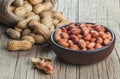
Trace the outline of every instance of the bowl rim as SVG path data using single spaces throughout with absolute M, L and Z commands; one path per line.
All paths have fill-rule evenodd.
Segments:
M 54 39 L 54 34 L 56 30 L 60 28 L 65 27 L 70 24 L 70 23 L 59 27 L 51 33 L 51 34 L 50 38 L 52 43 L 58 47 L 65 50 L 74 52 L 85 53 L 97 52 L 98 51 L 104 50 L 110 46 L 111 46 L 111 45 L 115 40 L 116 37 L 114 32 L 110 29 L 108 27 L 104 27 L 106 26 L 99 24 L 102 26 L 109 32 L 111 33 L 112 37 L 112 39 L 110 43 L 106 46 L 104 46 L 100 48 L 93 50 L 73 50 L 66 48 L 65 48 L 57 43 Z M 76 22 L 75 24 L 83 23 L 90 24 L 96 24 L 98 23 L 85 22 Z M 73 23 L 74 23 L 74 22 L 73 21 Z

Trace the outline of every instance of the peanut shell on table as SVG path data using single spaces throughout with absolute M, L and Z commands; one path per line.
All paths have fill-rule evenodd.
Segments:
M 36 68 L 44 71 L 44 72 L 48 74 L 52 74 L 54 72 L 53 68 L 52 70 L 50 70 L 47 68 L 46 67 L 48 66 L 53 67 L 51 66 L 52 60 L 48 58 L 39 57 L 37 58 L 31 58 L 31 62 L 36 66 L 34 67 L 38 67 Z M 39 64 L 40 62 L 40 66 Z

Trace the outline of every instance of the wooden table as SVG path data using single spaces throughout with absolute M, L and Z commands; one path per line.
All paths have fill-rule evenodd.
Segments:
M 104 25 L 108 27 L 114 31 L 116 35 L 116 44 L 114 49 L 112 53 L 109 57 L 102 61 L 91 65 L 84 65 L 86 66 L 78 65 L 73 65 L 62 62 L 57 59 L 53 51 L 45 51 L 49 49 L 46 48 L 45 49 L 43 45 L 34 45 L 31 50 L 25 51 L 10 52 L 6 50 L 6 45 L 9 40 L 5 34 L 4 33 L 4 32 L 7 27 L 4 27 L 6 26 L 0 24 L 0 79 L 120 79 L 120 1 L 118 0 L 59 0 L 59 1 L 56 6 L 56 10 L 57 9 L 60 11 L 64 12 L 68 19 L 74 22 L 91 22 L 98 23 Z M 42 72 L 32 68 L 32 65 L 30 61 L 29 60 L 30 57 L 36 57 L 38 56 L 42 56 L 49 57 L 53 59 L 53 66 L 55 67 L 55 71 L 54 74 L 50 75 L 47 75 Z

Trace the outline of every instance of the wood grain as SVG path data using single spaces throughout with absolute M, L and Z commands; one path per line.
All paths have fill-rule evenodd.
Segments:
M 120 1 L 118 0 L 59 0 L 57 4 L 55 5 L 55 9 L 56 9 L 63 12 L 67 17 L 70 20 L 74 22 L 92 22 L 101 24 L 108 27 L 114 31 L 116 35 L 116 43 L 115 48 L 110 56 L 108 57 L 104 60 L 100 62 L 90 65 L 83 65 L 85 66 L 79 65 L 73 65 L 65 63 L 56 58 L 56 56 L 52 50 L 48 50 L 51 49 L 44 46 L 46 45 L 34 45 L 32 49 L 27 51 L 22 51 L 10 52 L 6 50 L 6 45 L 9 40 L 4 33 L 4 32 L 6 28 L 4 25 L 0 25 L 0 79 L 119 79 L 120 77 L 120 39 L 120 14 Z M 42 72 L 35 69 L 33 67 L 29 59 L 29 58 L 34 57 L 38 57 L 40 56 L 44 56 L 53 59 L 53 65 L 55 69 L 55 70 L 54 74 L 50 75 L 47 75 Z

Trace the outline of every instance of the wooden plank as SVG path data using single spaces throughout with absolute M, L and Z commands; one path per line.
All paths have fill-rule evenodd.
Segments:
M 36 57 L 36 54 L 37 46 L 33 46 L 31 50 L 25 51 L 20 51 L 19 54 L 17 64 L 16 63 L 16 68 L 15 72 L 14 79 L 33 79 L 34 77 L 34 71 L 35 71 L 33 67 L 31 66 L 33 66 L 31 62 L 30 61 L 31 56 L 32 57 Z
M 103 22 L 106 22 L 104 21 L 107 20 L 106 23 L 104 23 L 105 25 L 110 28 L 114 31 L 118 30 L 115 28 L 118 28 L 118 23 L 119 25 L 118 20 L 119 15 L 118 14 L 114 15 L 114 14 L 119 12 L 119 7 L 118 6 L 119 2 L 117 2 L 113 0 L 114 1 L 110 1 L 106 2 L 105 7 L 107 7 L 107 11 L 106 9 L 107 13 L 107 15 L 106 19 L 105 20 L 103 19 L 101 19 L 103 24 Z M 108 77 L 108 79 L 118 79 L 120 76 L 118 74 L 120 70 L 119 69 L 120 66 L 119 61 L 118 59 L 115 51 L 113 51 L 111 55 L 106 59 L 104 63 L 101 64 L 104 64 L 106 68 L 106 73 L 108 74 L 106 74 Z M 105 75 L 105 72 L 101 73 L 103 74 L 104 73 Z M 113 6 L 114 4 L 114 8 Z M 103 79 L 102 77 L 101 79 Z
M 15 73 L 14 73 L 16 65 L 18 53 L 16 52 L 10 52 L 6 50 L 6 45 L 9 39 L 7 38 L 4 32 L 6 28 L 7 27 L 2 26 L 2 28 L 0 24 L 0 29 L 2 29 L 2 35 L 0 41 L 0 75 L 1 79 L 13 79 Z
M 109 23 L 107 22 L 112 20 L 112 22 L 110 24 L 112 23 L 115 21 L 119 22 L 117 20 L 118 15 L 113 15 L 113 14 L 114 13 L 118 13 L 119 12 L 118 7 L 118 3 L 120 2 L 115 2 L 115 4 L 113 4 L 113 2 L 104 2 L 104 0 L 92 0 L 88 1 L 90 6 L 88 7 L 87 1 L 84 1 L 84 4 L 82 0 L 80 0 L 79 5 L 80 9 L 78 10 L 81 12 L 78 12 L 83 14 L 79 14 L 79 18 L 80 16 L 79 20 L 84 22 L 89 21 L 93 21 L 93 22 L 105 25 L 106 27 Z M 114 51 L 112 55 L 109 55 L 111 56 L 101 62 L 97 63 L 99 64 L 92 65 L 92 67 L 88 66 L 88 67 L 81 66 L 80 69 L 80 78 L 82 79 L 86 78 L 84 79 L 95 79 L 93 78 L 97 79 L 95 78 L 104 79 L 118 79 L 119 77 L 119 75 L 115 75 L 113 74 L 117 74 L 119 73 L 119 69 L 118 66 L 120 66 L 118 62 L 119 62 L 118 59 L 116 59 L 118 60 L 114 59 L 118 57 L 116 56 L 116 52 Z M 112 28 L 112 26 L 115 26 L 118 28 L 118 25 L 116 25 L 115 22 L 114 25 L 112 24 L 113 25 L 109 28 Z M 82 6 L 86 7 L 85 8 L 85 10 L 81 9 L 83 8 Z M 88 21 L 91 16 L 92 18 L 92 20 Z M 116 11 L 112 11 L 114 12 L 110 11 L 113 9 Z M 112 3 L 114 6 L 116 7 L 111 6 Z M 116 62 L 117 63 L 112 62 L 112 60 Z M 93 71 L 91 73 L 91 71 L 93 67 Z M 110 13 L 111 15 L 111 16 L 107 14 Z M 112 19 L 113 17 L 117 17 L 113 19 Z M 110 9 L 108 12 L 108 8 Z M 113 30 L 116 31 L 116 30 L 117 29 Z M 109 64 L 107 63 L 110 62 Z M 118 70 L 115 69 L 117 68 Z M 111 68 L 111 70 L 110 72 L 110 70 Z M 112 72 L 112 70 L 113 70 L 113 72 Z
M 120 77 L 119 72 L 120 74 L 120 69 L 119 68 L 120 66 L 119 61 L 116 54 L 115 49 L 113 52 L 108 58 L 105 62 L 106 66 L 105 64 L 108 75 L 108 78 L 111 79 L 119 79 Z
M 109 74 L 109 78 L 112 79 L 119 79 L 120 77 L 119 72 L 120 74 L 120 67 L 119 69 L 120 65 L 120 52 L 118 52 L 118 51 L 120 44 L 119 38 L 120 34 L 119 33 L 120 29 L 119 28 L 120 20 L 117 18 L 120 18 L 120 14 L 119 16 L 120 10 L 119 11 L 120 7 L 118 6 L 120 6 L 119 1 L 115 1 L 115 0 L 111 2 L 111 5 L 109 5 L 108 12 L 108 26 L 115 32 L 116 36 L 116 43 L 115 48 L 116 48 L 113 52 L 111 56 L 111 60 L 106 64 L 108 64 L 108 63 L 112 65 L 107 65 L 108 66 L 113 66 L 111 67 L 106 67 L 109 68 L 108 71 L 109 72 L 111 72 L 111 74 Z M 113 6 L 114 4 L 114 8 Z
M 119 50 L 120 52 L 120 32 L 119 34 L 120 28 L 120 4 L 119 0 L 75 0 L 59 0 L 59 2 L 57 3 L 55 8 L 58 10 L 63 12 L 67 17 L 70 21 L 79 22 L 93 22 L 97 23 L 102 24 L 108 27 L 114 31 L 116 35 L 116 43 L 115 48 L 111 55 L 104 60 L 100 62 L 90 65 L 74 65 L 68 64 L 57 59 L 53 51 L 49 51 L 49 49 L 48 47 L 44 47 L 44 45 L 34 45 L 31 50 L 26 51 L 14 52 L 10 52 L 5 49 L 7 43 L 10 39 L 7 38 L 3 32 L 4 32 L 6 28 L 4 27 L 0 27 L 0 71 L 1 71 L 0 75 L 1 79 L 119 79 L 120 77 L 120 54 Z M 32 64 L 29 59 L 29 58 L 34 57 L 39 57 L 37 56 L 42 56 L 51 58 L 52 60 L 53 58 L 53 65 L 55 69 L 55 71 L 53 75 L 47 75 L 42 72 L 38 70 L 33 68 Z
M 1 38 L 3 33 L 3 29 L 2 31 L 3 28 L 3 25 L 0 24 L 0 40 Z
M 78 17 L 80 22 L 91 22 L 96 21 L 96 12 L 97 0 L 96 1 L 94 0 L 79 0 L 79 16 Z M 80 77 L 78 78 L 83 79 L 95 79 L 93 78 L 97 79 L 98 79 L 99 74 L 98 76 L 99 72 L 98 74 L 97 64 L 95 64 L 91 65 L 81 66 L 79 69 L 79 75 Z

